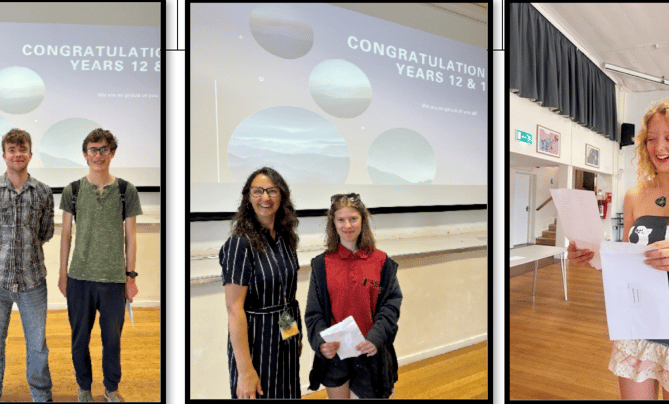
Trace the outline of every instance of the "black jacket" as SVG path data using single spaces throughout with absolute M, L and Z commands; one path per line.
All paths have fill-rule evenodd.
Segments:
M 388 398 L 392 393 L 393 387 L 398 378 L 397 374 L 398 368 L 397 359 L 393 344 L 398 328 L 397 322 L 399 318 L 402 295 L 397 278 L 398 264 L 387 256 L 380 277 L 381 291 L 377 300 L 376 313 L 373 326 L 365 338 L 374 344 L 377 349 L 377 354 L 368 358 L 370 364 L 375 396 L 379 398 Z M 325 366 L 328 360 L 319 352 L 319 346 L 326 341 L 320 336 L 320 332 L 330 327 L 332 315 L 325 268 L 325 252 L 313 259 L 311 264 L 312 270 L 304 318 L 307 329 L 307 336 L 312 349 L 316 352 L 309 378 L 310 382 L 309 390 L 317 390 L 324 379 Z

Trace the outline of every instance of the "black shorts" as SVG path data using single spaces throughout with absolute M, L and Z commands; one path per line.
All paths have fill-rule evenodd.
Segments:
M 360 398 L 375 398 L 371 378 L 369 359 L 366 355 L 361 355 L 357 357 L 340 360 L 338 356 L 326 361 L 325 377 L 322 383 L 325 387 L 339 387 L 349 381 L 349 387 L 352 392 Z

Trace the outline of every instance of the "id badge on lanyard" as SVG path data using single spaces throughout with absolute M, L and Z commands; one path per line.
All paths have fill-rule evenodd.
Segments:
M 288 282 L 281 277 L 281 272 L 279 269 L 279 275 L 281 278 L 281 284 L 284 297 L 284 309 L 280 316 L 278 324 L 281 332 L 282 339 L 285 340 L 298 334 L 299 332 L 296 321 L 293 318 L 288 311 L 287 302 L 286 291 L 286 287 L 285 282 Z M 277 267 L 281 268 L 273 253 L 272 256 L 277 265 Z
M 287 308 L 285 308 L 281 315 L 278 323 L 281 331 L 282 339 L 285 340 L 289 338 L 298 334 L 298 329 L 297 324 L 293 317 L 289 314 Z

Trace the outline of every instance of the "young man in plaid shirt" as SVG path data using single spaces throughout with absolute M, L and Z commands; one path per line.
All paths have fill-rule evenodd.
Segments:
M 28 174 L 27 168 L 32 156 L 30 135 L 23 130 L 11 129 L 2 139 L 3 158 L 7 167 L 6 173 L 0 177 L 0 395 L 2 391 L 2 380 L 5 368 L 5 342 L 13 303 L 17 303 L 23 327 L 26 344 L 26 375 L 33 401 L 52 401 L 52 383 L 48 365 L 48 351 L 45 335 L 47 304 L 46 271 L 42 246 L 53 237 L 54 229 L 54 203 L 51 189 Z

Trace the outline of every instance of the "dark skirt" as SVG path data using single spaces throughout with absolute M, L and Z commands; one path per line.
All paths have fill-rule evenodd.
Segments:
M 256 398 L 301 398 L 301 387 L 299 379 L 299 365 L 298 346 L 301 334 L 291 337 L 286 340 L 282 339 L 278 323 L 283 307 L 279 310 L 255 310 L 247 311 L 248 332 L 249 346 L 253 365 L 259 377 L 263 394 Z M 238 376 L 238 371 L 229 334 L 228 343 L 228 362 L 230 377 L 231 398 L 238 398 L 236 393 Z M 297 302 L 295 300 L 289 307 L 290 314 L 296 319 L 301 319 Z

